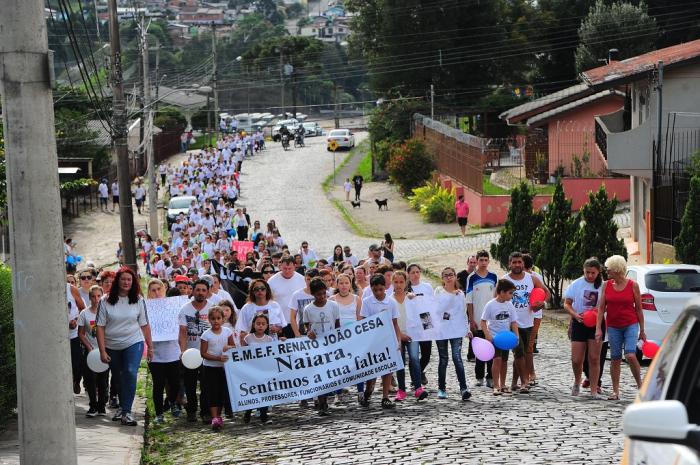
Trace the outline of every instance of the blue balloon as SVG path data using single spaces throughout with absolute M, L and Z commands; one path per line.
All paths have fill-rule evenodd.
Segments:
M 75 259 L 76 262 L 81 262 L 82 260 L 82 256 L 76 256 Z
M 493 339 L 493 343 L 498 349 L 503 350 L 510 350 L 516 347 L 518 343 L 518 338 L 513 332 L 509 331 L 505 331 L 497 334 Z
M 66 259 L 66 263 L 70 264 L 71 265 L 75 264 L 75 259 L 74 257 L 69 255 Z
M 155 252 L 159 254 L 162 254 L 164 250 L 162 246 L 158 246 L 155 248 Z

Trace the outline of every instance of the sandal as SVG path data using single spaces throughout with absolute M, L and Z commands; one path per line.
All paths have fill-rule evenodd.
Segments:
M 619 399 L 619 394 L 615 393 L 612 393 L 612 394 L 608 396 L 607 400 L 612 401 L 618 401 Z
M 498 388 L 494 388 L 493 391 L 493 395 L 495 396 L 499 396 L 503 394 Z
M 530 391 L 529 390 L 527 387 L 523 387 L 519 389 L 518 393 L 521 394 L 529 394 Z
M 512 393 L 511 389 L 507 388 L 508 387 L 504 387 L 502 388 L 501 389 L 501 393 L 506 394 L 510 394 Z
M 534 379 L 529 381 L 529 386 L 532 387 L 537 385 L 538 383 L 536 379 Z

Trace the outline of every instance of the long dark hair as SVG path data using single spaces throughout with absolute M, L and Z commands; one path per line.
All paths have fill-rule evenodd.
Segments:
M 344 257 L 343 248 L 340 244 L 338 244 L 334 247 L 333 251 L 333 255 L 332 256 L 333 262 L 342 262 L 344 261 Z M 340 255 L 336 254 L 336 250 L 340 247 Z
M 141 296 L 141 290 L 138 278 L 134 271 L 124 265 L 116 273 L 113 284 L 110 289 L 109 295 L 107 298 L 107 302 L 112 305 L 115 305 L 119 299 L 119 289 L 120 287 L 119 282 L 122 275 L 126 273 L 132 275 L 132 284 L 128 294 L 128 298 L 129 304 L 136 304 Z
M 262 279 L 255 279 L 249 284 L 248 293 L 248 302 L 255 304 L 256 303 L 255 296 L 254 288 L 262 285 L 266 290 L 266 299 L 268 302 L 272 300 L 272 292 L 270 287 L 268 283 Z
M 585 261 L 583 267 L 586 268 L 588 267 L 597 269 L 599 273 L 594 282 L 594 288 L 597 289 L 601 286 L 603 279 L 603 269 L 602 265 L 599 260 L 595 257 L 591 257 Z

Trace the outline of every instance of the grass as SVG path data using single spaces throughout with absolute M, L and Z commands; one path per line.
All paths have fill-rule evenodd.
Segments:
M 372 174 L 371 170 L 372 166 L 372 155 L 369 151 L 362 159 L 356 170 L 354 174 L 356 175 L 358 174 L 362 176 L 366 180 L 372 180 Z
M 338 173 L 346 166 L 358 151 L 368 150 L 368 141 L 364 140 L 359 144 L 349 151 L 347 155 L 343 159 L 340 164 L 337 165 L 334 171 L 327 176 L 322 184 L 323 191 L 327 194 L 329 193 L 333 185 L 333 181 L 334 177 L 337 178 Z
M 205 148 L 207 146 L 216 144 L 216 133 L 210 134 L 208 138 L 205 134 L 201 135 L 197 137 L 194 143 L 190 145 L 189 150 L 193 150 Z
M 490 180 L 490 176 L 486 175 L 483 175 L 483 195 L 510 195 L 511 190 L 503 188 L 497 185 L 493 184 Z M 535 193 L 538 195 L 553 195 L 555 189 L 554 185 L 547 184 L 543 186 L 535 186 Z
M 361 237 L 372 238 L 381 237 L 381 234 L 371 228 L 356 221 L 345 206 L 343 201 L 333 198 L 331 201 L 346 222 L 355 234 Z

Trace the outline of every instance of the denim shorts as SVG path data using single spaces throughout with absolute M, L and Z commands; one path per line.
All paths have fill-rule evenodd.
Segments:
M 637 344 L 639 333 L 639 324 L 637 323 L 621 328 L 608 327 L 608 338 L 611 356 L 611 360 L 620 360 L 622 357 L 623 346 L 625 354 L 632 354 L 636 353 Z

